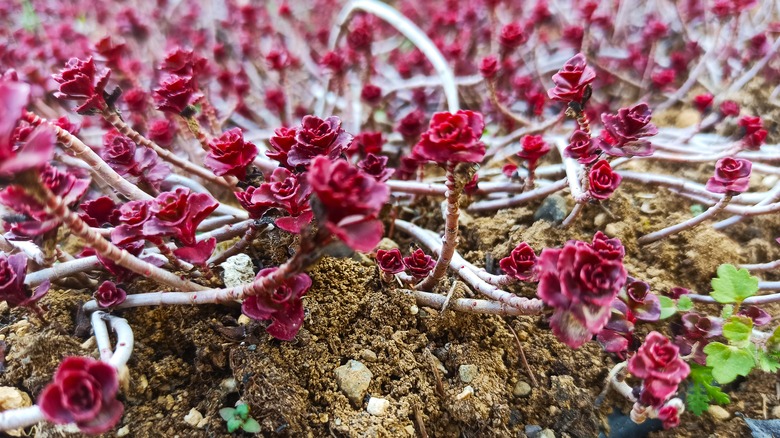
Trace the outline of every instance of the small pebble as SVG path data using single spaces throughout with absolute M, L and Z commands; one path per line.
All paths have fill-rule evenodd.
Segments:
M 470 364 L 465 364 L 460 366 L 458 371 L 460 379 L 463 383 L 468 383 L 472 382 L 478 373 L 478 369 L 476 365 Z
M 463 400 L 470 397 L 474 394 L 474 388 L 470 386 L 466 386 L 462 392 L 456 396 L 456 400 Z
M 541 426 L 535 425 L 526 425 L 524 431 L 526 435 L 530 438 L 534 438 L 538 436 L 538 434 L 540 434 L 542 430 Z
M 390 404 L 388 400 L 381 398 L 371 397 L 368 402 L 366 410 L 370 414 L 376 416 L 383 416 L 386 414 Z
M 555 435 L 554 431 L 548 428 L 541 431 L 541 432 L 538 436 L 538 438 L 555 438 Z
M 360 356 L 364 361 L 371 362 L 376 362 L 378 358 L 377 357 L 376 353 L 369 349 L 365 349 L 360 352 Z
M 255 277 L 254 266 L 250 257 L 245 254 L 238 254 L 228 258 L 226 261 L 220 264 L 223 269 L 222 277 L 225 285 L 225 287 L 233 287 L 252 282 Z
M 413 437 L 416 436 L 416 432 L 413 425 L 408 425 L 404 427 L 405 431 L 411 436 Z
M 727 410 L 720 406 L 716 405 L 709 405 L 708 411 L 711 416 L 717 420 L 724 421 L 730 419 L 731 415 Z
M 416 305 L 412 305 L 409 310 L 411 315 L 417 315 L 419 312 L 419 307 Z
M 371 371 L 366 366 L 360 362 L 355 360 L 349 360 L 346 364 L 339 367 L 335 370 L 337 384 L 343 393 L 356 405 L 360 405 L 366 393 L 373 375 Z
M 605 228 L 605 232 L 608 236 L 613 237 L 619 234 L 619 230 L 618 226 L 614 223 L 609 223 Z
M 780 418 L 780 405 L 774 407 L 771 412 L 773 417 L 776 418 Z
M 544 200 L 541 205 L 534 214 L 534 220 L 543 220 L 555 223 L 563 221 L 567 214 L 566 198 L 556 195 L 551 195 Z
M 237 320 L 238 324 L 241 325 L 247 325 L 251 322 L 251 318 L 243 314 L 241 314 Z
M 236 392 L 237 388 L 237 383 L 236 379 L 231 377 L 232 378 L 227 378 L 221 381 L 220 384 L 220 388 L 224 391 L 228 393 Z
M 203 420 L 203 416 L 199 411 L 194 408 L 192 408 L 187 415 L 184 416 L 184 421 L 188 424 L 194 427 L 198 427 L 198 424 Z
M 531 393 L 532 389 L 528 383 L 523 381 L 519 381 L 515 386 L 513 390 L 513 395 L 519 397 L 523 397 L 527 396 Z
M 118 437 L 122 437 L 126 436 L 130 433 L 129 426 L 130 425 L 127 425 L 117 430 L 116 435 Z
M 599 213 L 594 219 L 594 224 L 595 226 L 600 228 L 604 226 L 607 222 L 607 214 L 605 213 Z

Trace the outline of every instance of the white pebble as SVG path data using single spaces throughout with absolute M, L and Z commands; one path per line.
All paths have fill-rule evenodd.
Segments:
M 370 414 L 376 416 L 382 416 L 386 414 L 390 404 L 388 400 L 380 398 L 371 397 L 368 402 L 366 410 Z

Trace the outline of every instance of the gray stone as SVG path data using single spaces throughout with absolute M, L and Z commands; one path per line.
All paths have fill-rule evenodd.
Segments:
M 535 425 L 526 425 L 524 431 L 526 435 L 530 438 L 534 438 L 536 437 L 540 434 L 542 430 L 541 426 Z
M 254 267 L 251 258 L 245 254 L 238 254 L 228 258 L 226 261 L 220 264 L 223 269 L 223 275 L 222 275 L 225 287 L 233 287 L 252 282 L 255 277 Z
M 468 383 L 472 382 L 478 373 L 478 369 L 476 365 L 470 364 L 465 364 L 460 366 L 458 370 L 460 379 L 464 383 Z
M 545 199 L 541 205 L 534 214 L 534 220 L 543 220 L 555 223 L 562 222 L 566 217 L 568 212 L 565 198 L 557 195 L 551 195 Z
M 349 360 L 346 364 L 339 367 L 335 370 L 337 384 L 341 390 L 350 400 L 354 405 L 360 405 L 366 393 L 373 375 L 371 371 L 366 366 L 360 362 L 355 360 Z
M 365 349 L 360 352 L 361 359 L 368 362 L 375 362 L 377 361 L 377 357 L 376 353 L 371 350 L 367 349 Z
M 523 381 L 519 381 L 515 386 L 513 390 L 513 395 L 519 397 L 523 397 L 527 396 L 531 393 L 532 389 L 528 383 Z

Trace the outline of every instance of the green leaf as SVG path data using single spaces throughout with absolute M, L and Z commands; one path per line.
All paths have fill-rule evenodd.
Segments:
M 777 354 L 773 353 L 768 353 L 762 350 L 757 350 L 755 354 L 756 356 L 756 363 L 759 369 L 768 373 L 773 373 L 777 372 L 780 367 L 780 359 Z
M 704 347 L 703 351 L 707 354 L 706 362 L 707 366 L 712 367 L 712 376 L 719 384 L 724 384 L 734 381 L 738 375 L 745 376 L 750 372 L 755 365 L 755 361 L 750 351 L 731 346 L 725 345 L 719 342 L 713 342 Z
M 664 319 L 668 318 L 673 315 L 677 312 L 677 307 L 675 303 L 671 298 L 661 295 L 660 294 L 659 299 L 661 307 L 660 319 Z
M 224 421 L 228 421 L 235 416 L 235 413 L 236 409 L 230 407 L 220 408 L 219 413 L 221 417 Z
M 708 409 L 710 400 L 705 387 L 699 383 L 693 383 L 689 388 L 686 397 L 686 401 L 687 409 L 695 415 L 699 416 Z
M 238 415 L 241 419 L 246 420 L 248 417 L 249 411 L 249 407 L 247 404 L 243 403 L 236 406 L 236 415 Z
M 227 421 L 227 432 L 232 433 L 239 429 L 243 423 L 243 422 L 240 418 L 234 417 Z
M 724 306 L 721 312 L 721 318 L 725 320 L 729 319 L 733 314 L 734 308 L 734 306 L 730 304 Z
M 711 280 L 713 291 L 710 295 L 717 301 L 722 304 L 731 303 L 740 303 L 745 299 L 755 294 L 758 290 L 758 286 L 759 278 L 752 276 L 745 268 L 737 270 L 735 266 L 728 264 L 724 264 L 719 267 L 717 271 L 718 277 Z
M 727 394 L 723 393 L 720 387 L 713 383 L 712 368 L 699 365 L 695 363 L 690 364 L 691 369 L 690 376 L 691 381 L 702 386 L 705 390 L 709 401 L 714 401 L 715 403 L 724 405 L 730 403 L 730 399 Z
M 693 308 L 694 304 L 690 297 L 686 295 L 682 295 L 677 301 L 677 307 L 680 312 L 685 312 L 689 311 Z
M 245 421 L 241 427 L 245 432 L 252 433 L 257 433 L 261 431 L 261 427 L 259 423 L 255 420 L 251 418 L 250 418 Z
M 767 347 L 772 351 L 780 351 L 780 325 L 774 331 L 767 341 Z
M 749 317 L 733 316 L 723 326 L 723 336 L 730 341 L 729 344 L 740 348 L 744 348 L 748 346 L 753 326 L 753 321 Z

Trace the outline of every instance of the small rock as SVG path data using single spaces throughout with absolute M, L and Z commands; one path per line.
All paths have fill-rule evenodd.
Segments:
M 91 336 L 91 337 L 81 344 L 81 348 L 84 350 L 92 351 L 96 346 L 97 345 L 95 336 Z
M 129 426 L 130 425 L 125 425 L 125 426 L 117 430 L 116 435 L 116 436 L 121 438 L 122 437 L 126 436 L 130 433 Z
M 614 223 L 609 223 L 605 228 L 605 232 L 608 236 L 612 237 L 618 235 L 620 230 L 619 230 L 619 226 Z
M 731 415 L 727 410 L 720 406 L 716 405 L 709 405 L 708 411 L 711 416 L 717 420 L 724 421 L 729 419 Z
M 227 378 L 221 381 L 220 384 L 220 388 L 224 391 L 228 393 L 236 392 L 237 388 L 237 382 L 234 378 L 230 377 L 232 378 Z
M 771 412 L 773 417 L 776 418 L 780 418 L 780 405 L 774 407 Z
M 476 365 L 470 364 L 465 364 L 460 366 L 458 370 L 460 379 L 464 383 L 468 383 L 472 382 L 478 373 L 478 369 Z
M 513 395 L 519 397 L 523 397 L 527 396 L 531 393 L 532 389 L 528 383 L 523 381 L 519 381 L 515 386 L 513 390 Z
M 366 410 L 370 414 L 376 416 L 383 416 L 386 414 L 390 404 L 388 400 L 380 398 L 371 397 L 368 402 Z
M 554 431 L 548 428 L 549 429 L 546 429 L 542 430 L 538 436 L 538 438 L 555 438 L 555 434 Z
M 329 420 L 329 415 L 326 413 L 320 413 L 318 418 L 319 420 L 319 422 L 324 424 L 328 422 Z
M 474 394 L 474 388 L 470 386 L 466 386 L 462 392 L 459 394 L 455 396 L 456 400 L 463 400 L 470 397 Z
M 413 437 L 416 436 L 416 432 L 413 425 L 408 425 L 404 427 L 405 431 L 411 436 Z
M 14 387 L 0 387 L 0 411 L 4 411 L 8 410 L 32 406 L 31 398 L 24 392 Z
M 371 362 L 375 362 L 377 361 L 377 357 L 376 353 L 371 350 L 367 349 L 365 349 L 360 352 L 360 356 L 364 361 Z
M 399 244 L 394 241 L 385 237 L 378 244 L 376 249 L 388 250 L 397 249 L 399 248 Z
M 187 415 L 184 416 L 184 421 L 188 424 L 194 427 L 197 427 L 199 423 L 203 420 L 203 416 L 199 411 L 194 408 L 192 408 Z
M 606 224 L 608 218 L 606 213 L 599 213 L 594 219 L 594 226 L 598 227 L 599 228 L 604 227 L 602 226 Z
M 233 287 L 252 282 L 255 277 L 254 267 L 251 258 L 245 254 L 238 254 L 227 258 L 228 259 L 219 265 L 223 268 L 222 278 L 226 287 Z
M 534 220 L 544 220 L 550 222 L 557 223 L 563 221 L 567 214 L 566 198 L 556 195 L 551 195 L 545 199 L 541 205 L 534 214 Z
M 356 405 L 361 404 L 362 400 L 365 395 L 370 383 L 373 374 L 365 365 L 358 361 L 354 360 L 350 360 L 346 364 L 339 367 L 335 370 L 337 384 L 343 393 Z
M 238 317 L 237 321 L 239 325 L 247 325 L 251 322 L 251 318 L 243 314 L 242 314 Z
M 541 426 L 535 425 L 526 425 L 524 431 L 526 435 L 530 438 L 536 438 L 540 434 L 542 430 Z
M 412 305 L 409 309 L 411 315 L 417 315 L 419 312 L 419 307 L 416 305 Z

